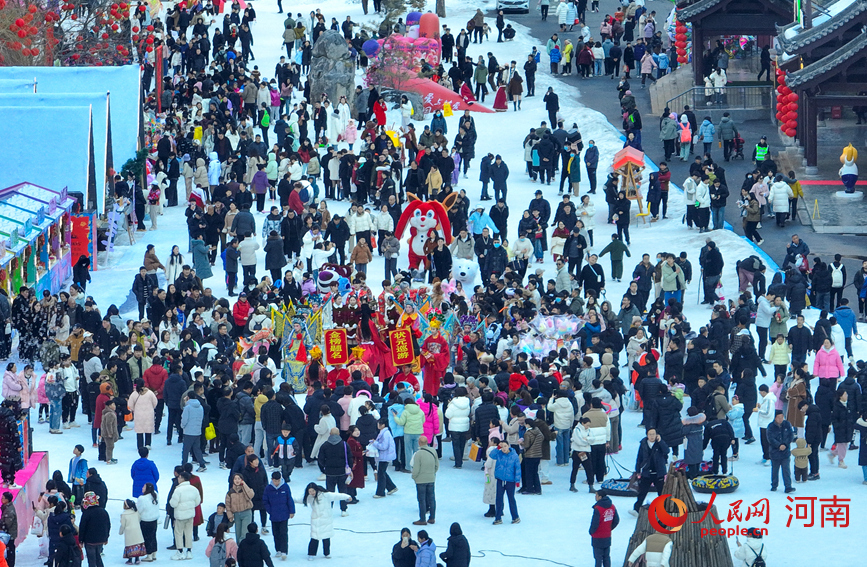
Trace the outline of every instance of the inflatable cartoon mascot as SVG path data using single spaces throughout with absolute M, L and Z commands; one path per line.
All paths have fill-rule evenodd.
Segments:
M 395 232 L 396 238 L 401 238 L 408 224 L 409 228 L 409 266 L 413 273 L 414 279 L 418 280 L 430 266 L 427 256 L 434 249 L 437 236 L 442 236 L 445 240 L 446 244 L 450 244 L 452 239 L 450 222 L 447 214 L 457 199 L 457 193 L 452 193 L 441 203 L 434 200 L 424 202 L 420 200 L 413 194 L 407 193 L 409 204 L 403 212 L 398 222 Z
M 845 187 L 845 192 L 850 194 L 855 192 L 855 187 L 858 180 L 858 168 L 856 162 L 858 155 L 857 149 L 850 143 L 843 151 L 840 160 L 843 165 L 839 171 L 839 175 L 841 176 L 841 180 Z

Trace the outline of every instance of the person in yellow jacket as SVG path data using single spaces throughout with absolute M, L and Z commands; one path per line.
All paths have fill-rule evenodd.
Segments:
M 787 215 L 787 220 L 796 218 L 797 214 L 798 200 L 800 198 L 804 198 L 804 193 L 799 181 L 796 179 L 794 171 L 788 171 L 788 177 L 790 180 L 789 185 L 792 190 L 793 195 L 789 200 L 789 212 Z
M 563 48 L 562 55 L 562 75 L 571 74 L 572 61 L 574 57 L 574 47 L 570 40 L 567 39 Z

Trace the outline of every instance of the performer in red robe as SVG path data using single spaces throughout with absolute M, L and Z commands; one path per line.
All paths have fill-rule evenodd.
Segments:
M 326 385 L 333 391 L 336 387 L 338 380 L 342 380 L 344 385 L 351 383 L 351 376 L 348 370 L 341 365 L 336 365 L 327 375 Z
M 500 112 L 505 112 L 508 107 L 508 101 L 507 97 L 504 83 L 500 82 L 497 90 L 493 107 L 495 111 Z
M 400 372 L 395 375 L 389 387 L 390 391 L 394 391 L 394 385 L 400 382 L 404 382 L 410 384 L 415 393 L 420 391 L 420 385 L 415 375 L 413 374 L 409 365 L 400 366 Z
M 449 357 L 448 344 L 444 338 L 440 335 L 440 323 L 436 320 L 431 321 L 432 334 L 427 338 L 422 346 L 422 357 L 424 361 L 423 368 L 423 386 L 424 392 L 429 393 L 433 396 L 437 395 L 442 381 L 449 363 Z

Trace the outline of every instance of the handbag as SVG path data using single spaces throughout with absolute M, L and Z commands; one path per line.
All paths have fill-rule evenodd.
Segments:
M 205 434 L 206 440 L 212 440 L 216 438 L 216 433 L 215 428 L 213 423 L 209 423 L 205 430 Z
M 476 442 L 472 442 L 470 446 L 469 455 L 469 460 L 476 462 L 480 462 L 482 459 L 482 454 L 481 445 Z
M 544 231 L 541 230 L 537 230 L 534 234 L 534 238 L 537 239 L 542 239 L 544 236 Z

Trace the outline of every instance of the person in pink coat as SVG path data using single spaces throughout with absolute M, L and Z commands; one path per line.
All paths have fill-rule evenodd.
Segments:
M 428 440 L 429 446 L 434 447 L 434 439 L 438 434 L 440 430 L 440 421 L 438 407 L 430 393 L 425 393 L 423 401 L 418 401 L 418 405 L 425 417 L 423 428 L 423 434 Z
M 351 149 L 357 138 L 357 133 L 355 120 L 349 119 L 347 126 L 342 134 L 343 136 L 343 140 L 348 143 Z
M 836 388 L 836 383 L 838 378 L 845 376 L 845 370 L 842 361 L 842 359 L 830 338 L 826 338 L 823 343 L 822 347 L 817 351 L 813 367 L 813 375 L 823 379 L 833 379 L 832 388 Z
M 2 392 L 3 399 L 16 398 L 21 398 L 22 392 L 28 390 L 26 387 L 26 381 L 24 386 L 18 381 L 17 368 L 15 363 L 11 362 L 7 364 L 7 367 L 3 377 Z
M 36 396 L 39 407 L 38 414 L 39 416 L 38 423 L 43 423 L 48 422 L 49 416 L 49 401 L 45 392 L 45 386 L 46 374 L 43 373 L 38 381 L 38 386 L 36 390 Z M 33 380 L 32 375 L 33 370 L 31 366 L 27 365 L 24 370 L 18 377 L 26 376 L 28 369 L 31 374 L 31 380 Z
M 137 435 L 137 444 L 139 449 L 146 446 L 150 448 L 151 442 L 151 438 L 155 428 L 155 409 L 158 403 L 157 396 L 153 391 L 146 387 L 143 379 L 140 378 L 135 381 L 135 390 L 129 397 L 127 405 L 133 415 L 134 423 L 134 429 Z
M 784 408 L 785 402 L 782 398 L 781 393 L 785 376 L 780 375 L 775 377 L 774 383 L 769 386 L 769 391 L 776 397 L 775 408 L 776 411 L 782 411 Z

